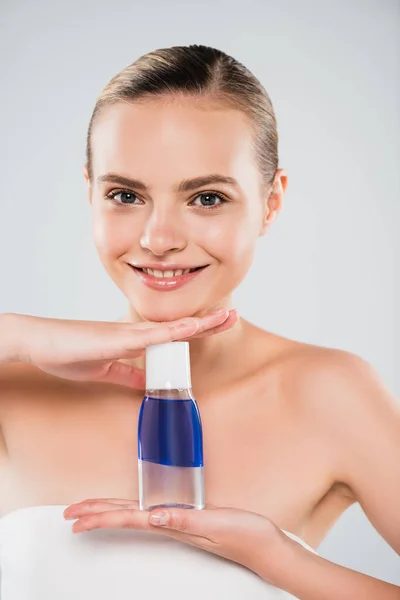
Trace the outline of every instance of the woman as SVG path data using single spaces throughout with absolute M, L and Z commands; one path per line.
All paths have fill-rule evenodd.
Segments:
M 10 314 L 2 316 L 0 344 L 1 369 L 2 483 L 0 536 L 4 600 L 37 597 L 107 597 L 109 584 L 116 598 L 132 598 L 136 592 L 179 599 L 184 597 L 281 598 L 284 591 L 303 600 L 349 598 L 400 598 L 400 588 L 327 561 L 314 552 L 340 515 L 354 502 L 360 502 L 372 524 L 398 553 L 400 549 L 400 522 L 398 518 L 400 427 L 399 407 L 368 362 L 351 353 L 297 342 L 261 329 L 239 317 L 231 307 L 231 295 L 249 270 L 258 238 L 265 234 L 280 210 L 287 183 L 286 171 L 278 167 L 278 139 L 273 108 L 265 89 L 245 67 L 219 50 L 201 46 L 160 49 L 144 56 L 115 76 L 99 96 L 89 125 L 85 174 L 92 211 L 94 239 L 103 267 L 128 299 L 128 313 L 117 323 L 72 322 Z M 201 413 L 204 438 L 206 508 L 201 511 L 173 509 L 153 521 L 159 511 L 138 510 L 136 435 L 138 413 L 144 392 L 143 347 L 173 339 L 190 339 L 193 391 Z M 34 552 L 44 559 L 32 562 Z M 21 548 L 11 544 L 19 536 Z

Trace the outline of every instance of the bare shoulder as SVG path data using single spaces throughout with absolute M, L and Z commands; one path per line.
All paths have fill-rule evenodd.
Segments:
M 399 410 L 399 404 L 382 379 L 375 367 L 364 358 L 352 352 L 338 349 L 302 344 L 300 347 L 296 346 L 288 356 L 288 364 L 299 394 L 298 398 L 303 404 L 319 414 L 326 417 L 328 423 L 335 427 L 339 424 L 343 427 L 346 422 L 354 425 L 354 419 L 363 416 L 376 417 L 375 413 L 394 416 Z M 332 422 L 331 417 L 337 417 Z
M 370 522 L 395 551 L 400 552 L 400 527 L 398 517 L 398 500 L 400 492 L 400 403 L 373 366 L 364 358 L 347 351 L 323 349 L 319 351 L 307 350 L 308 357 L 297 358 L 294 381 L 298 384 L 298 396 L 303 414 L 321 430 L 325 437 L 323 448 L 334 449 L 333 478 L 346 493 L 359 503 Z
M 310 411 L 322 421 L 328 429 L 337 430 L 338 426 L 343 434 L 348 430 L 353 433 L 354 428 L 362 423 L 364 427 L 370 428 L 373 434 L 373 425 L 377 418 L 390 420 L 400 414 L 399 402 L 388 388 L 375 368 L 364 358 L 349 351 L 303 343 L 295 342 L 288 345 L 287 352 L 283 354 L 281 362 L 287 385 L 296 390 L 296 400 L 304 410 Z
M 386 455 L 385 467 L 388 477 L 399 470 L 393 462 L 398 460 L 400 448 L 400 403 L 382 379 L 377 370 L 365 359 L 358 355 L 348 351 L 305 344 L 296 344 L 286 352 L 282 361 L 282 378 L 300 421 L 324 436 L 324 448 L 333 450 L 335 472 L 333 476 L 339 488 L 343 487 L 346 495 L 352 495 L 358 502 L 362 498 L 364 490 L 372 472 L 382 471 L 381 458 Z

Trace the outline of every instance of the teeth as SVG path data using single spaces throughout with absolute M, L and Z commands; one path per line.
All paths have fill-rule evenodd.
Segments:
M 165 271 L 149 269 L 150 268 L 143 268 L 144 272 L 157 278 L 168 278 L 176 276 L 188 274 L 191 270 L 192 269 L 183 269 L 185 270 L 179 269 L 174 271 L 170 270 Z

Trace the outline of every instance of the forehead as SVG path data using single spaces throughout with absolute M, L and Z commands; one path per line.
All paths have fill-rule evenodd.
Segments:
M 193 176 L 205 173 L 219 172 L 240 178 L 241 171 L 257 170 L 253 156 L 252 131 L 248 117 L 241 111 L 220 105 L 208 104 L 191 99 L 164 101 L 150 99 L 145 101 L 130 103 L 119 102 L 106 108 L 100 115 L 94 126 L 91 143 L 93 159 L 93 171 L 95 175 L 111 171 L 123 174 L 133 174 L 154 179 L 155 174 L 173 177 L 181 176 Z

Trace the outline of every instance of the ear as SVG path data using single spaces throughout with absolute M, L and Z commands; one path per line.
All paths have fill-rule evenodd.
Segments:
M 83 168 L 83 172 L 84 176 L 88 189 L 88 195 L 89 203 L 92 204 L 92 189 L 91 182 L 89 178 L 88 171 L 88 167 L 86 163 Z
M 265 208 L 262 225 L 259 235 L 263 237 L 272 221 L 276 218 L 280 211 L 282 206 L 283 197 L 287 187 L 288 178 L 284 169 L 277 169 L 274 179 L 265 202 Z

